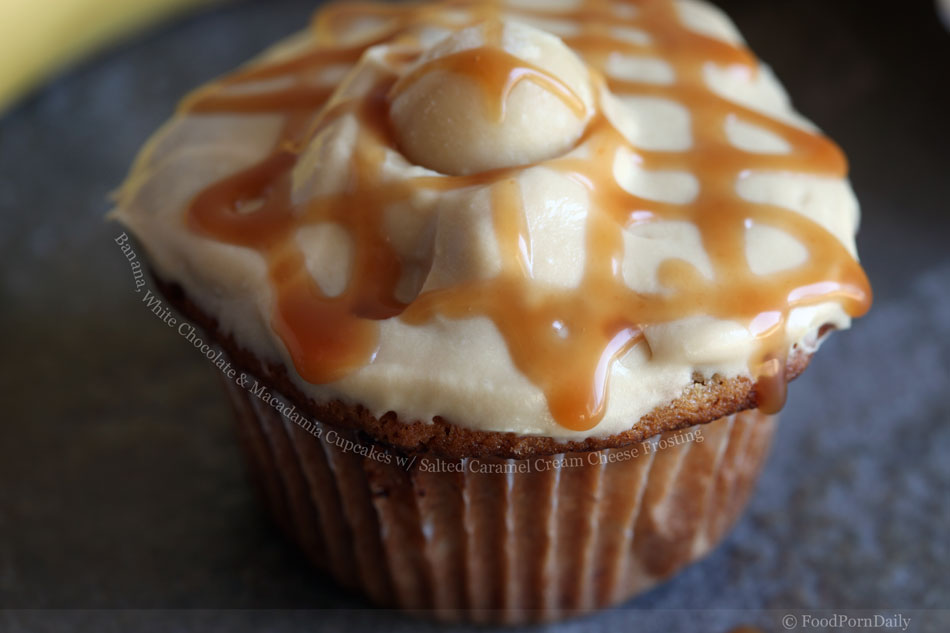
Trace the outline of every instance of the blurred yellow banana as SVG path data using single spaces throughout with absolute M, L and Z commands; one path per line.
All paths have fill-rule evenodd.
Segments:
M 0 114 L 19 97 L 60 69 L 82 56 L 149 25 L 186 9 L 209 4 L 218 0 L 0 0 Z

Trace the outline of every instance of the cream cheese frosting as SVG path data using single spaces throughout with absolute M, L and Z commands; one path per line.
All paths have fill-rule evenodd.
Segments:
M 825 151 L 816 128 L 796 113 L 770 69 L 757 62 L 721 64 L 722 59 L 747 55 L 737 30 L 720 11 L 700 1 L 677 0 L 662 17 L 637 3 L 584 2 L 459 2 L 419 6 L 379 5 L 372 11 L 330 9 L 308 30 L 275 47 L 239 73 L 240 81 L 223 80 L 197 92 L 142 151 L 121 191 L 114 214 L 142 243 L 159 278 L 174 282 L 243 347 L 266 362 L 282 363 L 300 390 L 318 401 L 336 399 L 408 421 L 441 419 L 473 429 L 573 439 L 626 432 L 649 412 L 676 399 L 697 375 L 758 378 L 797 347 L 813 352 L 825 324 L 843 330 L 866 306 L 870 293 L 856 263 L 857 201 L 842 171 L 799 168 L 802 139 Z M 244 236 L 269 217 L 274 202 L 257 190 L 233 203 L 234 237 L 211 233 L 194 208 L 210 198 L 209 187 L 239 175 L 252 182 L 264 165 L 288 163 L 281 231 L 266 243 Z M 717 179 L 679 158 L 707 152 L 714 141 L 739 167 Z M 726 308 L 722 294 L 751 292 L 787 288 L 782 300 L 761 309 Z M 749 210 L 728 242 L 717 243 L 716 200 Z M 337 325 L 308 340 L 298 325 L 323 318 Z M 687 63 L 670 52 L 677 43 L 671 33 L 698 48 Z M 731 288 L 726 260 L 742 265 L 742 292 Z M 307 287 L 313 309 L 301 313 L 304 299 L 284 296 L 290 287 Z M 623 221 L 606 224 L 604 188 Z M 571 391 L 590 392 L 592 380 L 603 387 L 578 405 Z M 518 321 L 522 319 L 540 332 L 538 341 Z

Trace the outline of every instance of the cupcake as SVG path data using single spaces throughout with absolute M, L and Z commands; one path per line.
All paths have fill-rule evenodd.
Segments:
M 633 3 L 584 0 L 486 2 L 461 0 L 426 4 L 342 4 L 326 6 L 305 30 L 189 96 L 138 156 L 112 213 L 144 250 L 154 279 L 149 301 L 178 310 L 177 332 L 205 352 L 221 373 L 254 478 L 277 521 L 318 566 L 375 602 L 450 619 L 514 622 L 549 620 L 615 604 L 663 580 L 712 549 L 735 521 L 754 485 L 790 381 L 803 370 L 825 336 L 868 310 L 871 293 L 853 244 L 859 215 L 841 151 L 795 111 L 772 73 L 751 54 L 728 19 L 710 5 L 690 0 Z

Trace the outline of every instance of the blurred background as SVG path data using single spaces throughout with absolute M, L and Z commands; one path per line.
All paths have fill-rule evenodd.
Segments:
M 0 429 L 0 631 L 75 630 L 160 631 L 443 630 L 397 614 L 382 612 L 325 580 L 281 537 L 251 492 L 213 366 L 139 305 L 125 258 L 112 241 L 120 230 L 103 220 L 109 192 L 120 183 L 138 147 L 173 111 L 178 97 L 305 25 L 317 0 L 232 1 L 203 6 L 97 51 L 49 79 L 46 70 L 114 35 L 153 21 L 164 9 L 152 0 L 113 21 L 108 2 L 82 0 L 0 1 L 0 98 L 33 87 L 0 116 L 0 397 L 5 408 Z M 791 392 L 773 451 L 750 507 L 726 541 L 705 560 L 619 609 L 550 627 L 556 631 L 725 631 L 746 623 L 777 631 L 782 614 L 831 612 L 898 613 L 913 617 L 909 631 L 950 631 L 950 328 L 950 37 L 934 1 L 719 0 L 761 58 L 778 72 L 798 108 L 845 148 L 864 218 L 857 245 L 877 295 L 872 312 L 847 334 L 833 336 Z

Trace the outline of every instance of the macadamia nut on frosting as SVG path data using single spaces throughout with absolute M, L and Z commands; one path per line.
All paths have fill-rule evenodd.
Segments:
M 495 169 L 525 165 L 552 158 L 570 149 L 581 136 L 594 111 L 591 78 L 586 66 L 575 53 L 554 35 L 514 21 L 480 23 L 457 31 L 428 50 L 394 87 L 390 109 L 390 117 L 401 149 L 412 162 L 445 174 L 466 175 Z M 475 60 L 478 75 L 488 81 L 474 81 L 470 72 L 463 74 L 452 71 L 459 52 L 484 47 L 484 54 Z M 496 55 L 514 56 L 525 63 L 520 73 L 495 77 Z M 501 103 L 493 91 L 501 87 Z

